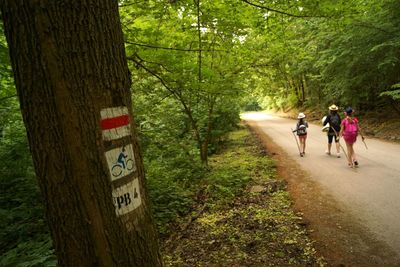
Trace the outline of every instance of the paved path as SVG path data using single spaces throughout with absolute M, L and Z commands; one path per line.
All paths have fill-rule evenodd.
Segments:
M 261 112 L 243 114 L 243 119 L 256 121 L 258 125 L 273 141 L 281 147 L 295 160 L 302 165 L 304 169 L 310 173 L 310 177 L 331 193 L 334 198 L 350 209 L 355 216 L 375 235 L 377 239 L 385 243 L 400 255 L 400 145 L 366 138 L 366 142 L 368 146 L 368 151 L 359 137 L 354 147 L 360 164 L 359 168 L 353 169 L 349 168 L 343 153 L 341 158 L 325 155 L 327 140 L 326 134 L 321 131 L 322 126 L 310 124 L 307 141 L 306 154 L 304 158 L 299 157 L 297 146 L 290 129 L 295 127 L 296 121 L 277 117 Z M 344 148 L 344 140 L 340 140 Z

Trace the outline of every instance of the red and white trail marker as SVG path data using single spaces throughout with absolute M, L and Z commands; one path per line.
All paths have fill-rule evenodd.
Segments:
M 101 126 L 103 137 L 103 139 L 108 141 L 118 139 L 130 135 L 130 118 L 127 107 L 120 107 L 106 108 L 101 111 Z

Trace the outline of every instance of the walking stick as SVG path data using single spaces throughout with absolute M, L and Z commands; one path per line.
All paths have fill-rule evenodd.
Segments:
M 365 139 L 363 135 L 361 134 L 360 134 L 362 138 L 362 142 L 363 142 L 367 150 L 368 150 L 367 144 L 366 143 L 364 139 Z
M 297 146 L 299 151 L 300 157 L 302 155 L 301 152 L 301 151 L 296 135 L 294 133 L 293 129 L 291 127 L 292 134 L 293 134 L 296 141 Z
M 342 145 L 341 145 L 339 136 L 336 130 L 332 127 L 331 127 L 335 133 L 337 139 L 338 137 L 339 141 L 338 142 L 340 147 L 348 160 L 349 160 L 349 158 L 345 150 Z

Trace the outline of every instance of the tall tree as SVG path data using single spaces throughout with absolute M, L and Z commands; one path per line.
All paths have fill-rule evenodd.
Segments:
M 62 1 L 43 0 L 39 1 L 1 0 L 0 4 L 18 95 L 38 180 L 44 200 L 46 213 L 60 266 L 158 266 L 162 265 L 148 204 L 146 189 L 144 185 L 144 173 L 132 115 L 130 87 L 131 83 L 125 54 L 117 2 L 112 0 Z
M 242 91 L 240 74 L 243 67 L 243 60 L 240 56 L 238 51 L 241 47 L 240 38 L 244 35 L 242 22 L 235 22 L 242 18 L 235 13 L 238 3 L 228 8 L 223 1 L 195 1 L 170 2 L 149 1 L 145 3 L 134 2 L 121 5 L 124 28 L 126 36 L 128 59 L 132 62 L 131 66 L 139 69 L 133 71 L 139 81 L 135 88 L 139 93 L 142 88 L 143 93 L 148 99 L 152 98 L 155 103 L 165 104 L 167 98 L 173 99 L 180 108 L 177 112 L 185 114 L 185 124 L 181 124 L 182 137 L 190 136 L 197 144 L 199 158 L 203 164 L 207 165 L 208 155 L 219 138 L 231 128 L 239 119 L 238 98 Z M 181 116 L 174 112 L 175 117 Z

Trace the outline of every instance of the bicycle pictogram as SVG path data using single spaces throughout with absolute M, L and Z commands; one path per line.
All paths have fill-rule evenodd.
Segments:
M 129 158 L 127 154 L 125 152 L 125 147 L 123 147 L 121 152 L 119 154 L 116 162 L 111 168 L 111 173 L 114 177 L 118 177 L 122 174 L 124 170 L 131 171 L 135 167 L 133 159 Z

